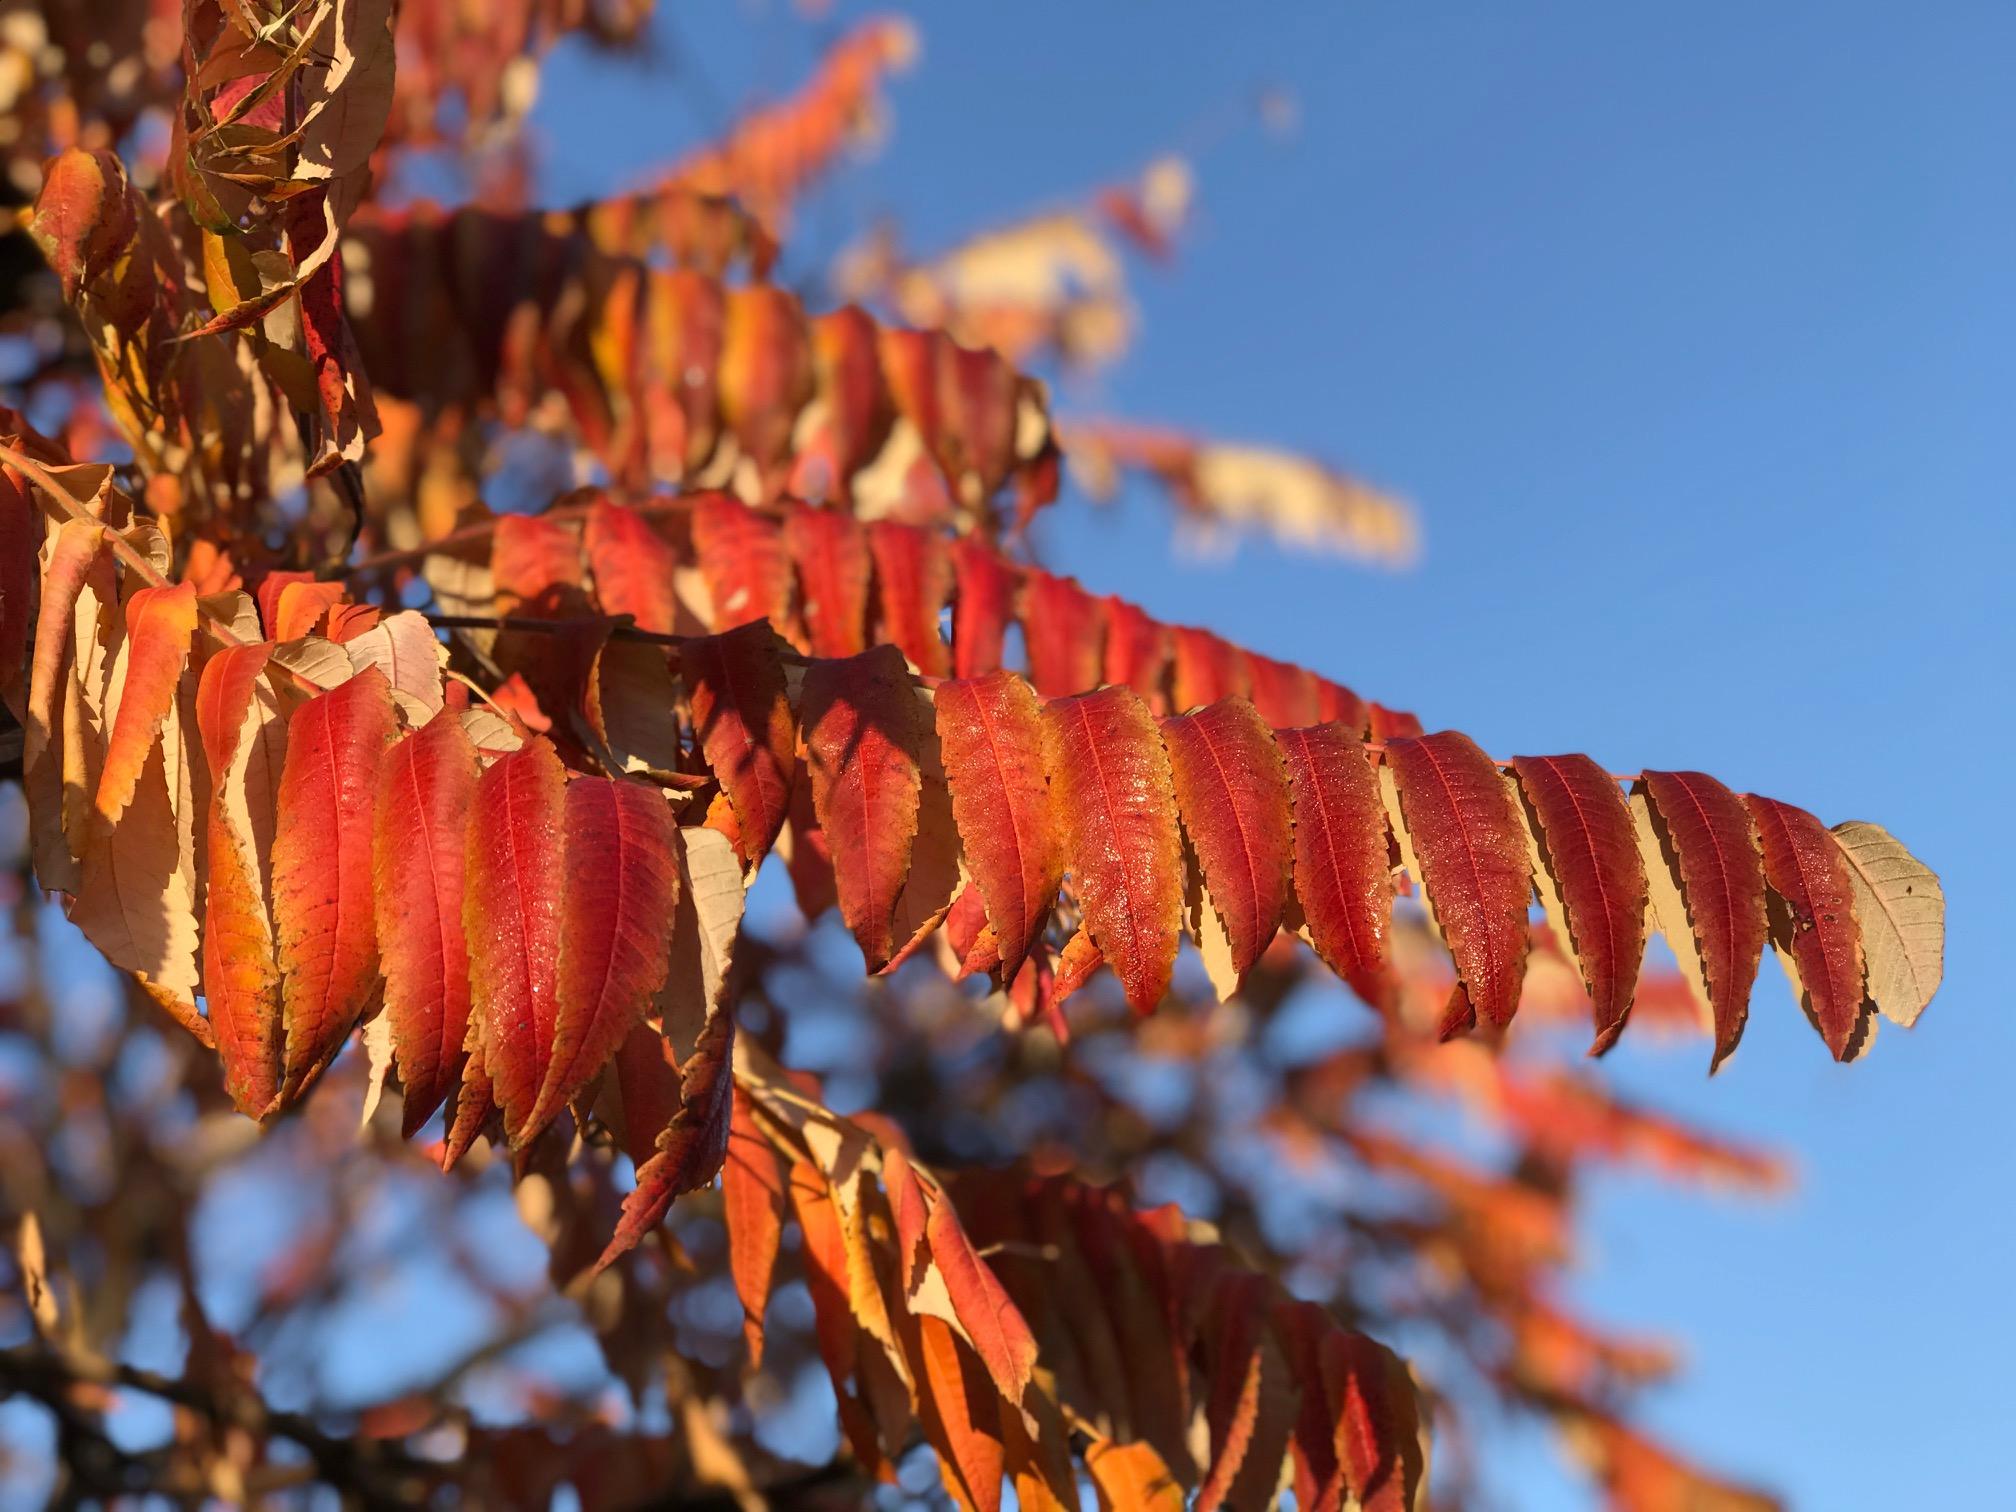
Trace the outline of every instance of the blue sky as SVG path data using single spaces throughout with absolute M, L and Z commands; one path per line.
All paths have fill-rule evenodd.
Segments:
M 2016 12 L 2005 6 L 1480 4 L 1239 7 L 1080 3 L 928 9 L 921 67 L 895 87 L 894 135 L 877 159 L 836 179 L 799 228 L 815 253 L 887 210 L 920 249 L 1130 172 L 1163 148 L 1203 137 L 1200 216 L 1174 268 L 1141 277 L 1145 331 L 1127 363 L 1067 403 L 1312 449 L 1407 494 L 1422 507 L 1426 553 L 1415 571 L 1387 576 L 1250 543 L 1229 563 L 1172 556 L 1161 511 L 1054 509 L 1042 539 L 1092 584 L 1348 681 L 1365 693 L 1469 731 L 1494 753 L 1587 749 L 1616 769 L 1697 766 L 1836 820 L 1878 818 L 1943 873 L 1950 899 L 1947 985 L 1916 1032 L 1886 1028 L 1862 1065 L 1834 1067 L 1767 964 L 1744 1048 L 1712 1083 L 1692 1056 L 1622 1050 L 1605 1065 L 1636 1092 L 1797 1153 L 1801 1186 L 1782 1206 L 1690 1198 L 1629 1180 L 1604 1185 L 1593 1211 L 1585 1300 L 1601 1315 L 1683 1336 L 1691 1364 L 1649 1413 L 1659 1429 L 1813 1508 L 1978 1502 L 1991 1485 L 2016 1322 L 2007 1287 L 2016 1225 L 2005 1114 L 2016 1037 L 2007 996 L 2010 698 L 2011 396 L 2016 394 L 2016 207 L 2007 168 L 2016 129 Z M 612 76 L 558 59 L 537 116 L 550 135 L 546 182 L 560 200 L 615 188 L 751 95 L 788 88 L 814 50 L 805 25 L 775 7 L 671 7 L 658 64 Z M 1214 128 L 1264 84 L 1292 90 L 1301 122 L 1292 139 Z M 1522 1506 L 1584 1505 L 1542 1450 L 1514 1445 Z

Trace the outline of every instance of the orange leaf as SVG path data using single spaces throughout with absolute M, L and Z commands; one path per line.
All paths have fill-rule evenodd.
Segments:
M 295 1099 L 338 1051 L 377 989 L 378 957 L 373 898 L 373 806 L 380 760 L 397 727 L 389 685 L 377 668 L 367 668 L 332 690 L 310 700 L 292 716 L 279 792 L 272 870 L 273 910 L 281 972 L 286 1046 L 282 1101 Z
M 277 704 L 260 680 L 273 647 L 264 643 L 223 649 L 206 662 L 198 686 L 197 719 L 213 788 L 208 824 L 209 879 L 204 899 L 203 972 L 208 1014 L 224 1069 L 226 1089 L 241 1112 L 258 1118 L 274 1103 L 281 1086 L 283 1032 L 280 979 L 264 875 L 265 859 L 272 848 L 275 796 L 281 772 L 273 767 L 277 743 L 268 735 L 284 735 Z
M 977 1253 L 949 1202 L 940 1197 L 926 1201 L 929 1209 L 925 1232 L 931 1257 L 943 1277 L 959 1322 L 1003 1399 L 1018 1404 L 1032 1378 L 1038 1347 L 1026 1321 L 993 1271 Z
M 178 686 L 190 652 L 198 611 L 194 585 L 186 582 L 170 587 L 137 589 L 126 604 L 127 648 L 125 678 L 105 755 L 96 797 L 96 811 L 107 824 L 115 824 L 133 797 L 142 770 L 175 703 Z
M 764 1341 L 764 1322 L 787 1204 L 785 1163 L 758 1128 L 746 1096 L 738 1088 L 734 1094 L 729 1143 L 723 1171 L 723 1199 L 730 1268 L 744 1313 L 744 1333 L 752 1372 L 761 1365 Z
M 1093 940 L 1118 973 L 1131 1006 L 1139 1013 L 1151 1012 L 1167 990 L 1178 943 L 1182 906 L 1182 862 L 1169 760 L 1153 717 L 1139 696 L 1127 689 L 1109 687 L 1081 696 L 1053 701 L 1044 709 L 1044 759 L 1056 789 L 1072 798 L 1060 806 L 1067 864 Z
M 1095 1438 L 1083 1455 L 1097 1496 L 1100 1512 L 1182 1512 L 1186 1498 L 1181 1483 L 1174 1477 L 1152 1445 L 1145 1441 L 1122 1443 Z
M 1001 1407 L 993 1390 L 950 1326 L 934 1316 L 915 1318 L 919 1411 L 926 1438 L 938 1455 L 946 1489 L 965 1512 L 999 1512 L 1006 1453 L 1001 1437 Z

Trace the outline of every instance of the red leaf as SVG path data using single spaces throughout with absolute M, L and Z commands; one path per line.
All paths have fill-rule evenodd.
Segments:
M 1318 679 L 1317 687 L 1318 705 L 1317 723 L 1341 722 L 1362 740 L 1369 735 L 1370 718 L 1367 703 L 1348 687 L 1323 679 Z
M 617 1230 L 592 1268 L 597 1274 L 637 1244 L 662 1222 L 675 1197 L 707 1185 L 722 1168 L 729 1145 L 733 1083 L 732 1063 L 735 1026 L 732 1012 L 724 1008 L 710 1016 L 681 1074 L 680 1109 L 658 1140 L 657 1152 L 636 1171 L 636 1185 L 623 1204 Z
M 1170 629 L 1136 606 L 1111 595 L 1101 600 L 1105 623 L 1104 683 L 1128 686 L 1148 701 L 1152 711 L 1167 707 L 1163 684 L 1171 656 Z
M 793 506 L 784 520 L 785 538 L 797 570 L 802 596 L 802 610 L 812 654 L 824 657 L 850 656 L 865 650 L 870 561 L 865 534 L 851 513 L 837 508 L 813 509 Z
M 1195 1505 L 1197 1512 L 1213 1512 L 1221 1506 L 1262 1506 L 1271 1501 L 1293 1422 L 1284 1363 L 1267 1330 L 1269 1287 L 1262 1275 L 1237 1271 L 1222 1278 L 1209 1303 L 1216 1322 L 1211 1352 L 1213 1379 L 1207 1408 L 1211 1461 Z
M 497 610 L 499 615 L 549 619 L 579 613 L 585 606 L 582 590 L 583 578 L 582 543 L 576 532 L 560 521 L 541 516 L 503 515 L 495 519 L 491 563 Z
M 1289 787 L 1282 759 L 1266 725 L 1250 702 L 1233 696 L 1193 713 L 1163 720 L 1162 731 L 1170 762 L 1179 814 L 1231 946 L 1233 972 L 1243 977 L 1274 938 L 1286 904 L 1293 840 Z
M 881 624 L 880 638 L 894 644 L 923 676 L 942 677 L 948 671 L 949 657 L 938 623 L 952 589 L 952 565 L 941 536 L 918 527 L 879 519 L 868 526 L 868 540 L 873 555 Z
M 336 1053 L 377 990 L 378 956 L 373 900 L 372 819 L 379 764 L 397 726 L 389 685 L 377 668 L 365 668 L 334 689 L 313 698 L 292 716 L 279 792 L 272 869 L 273 909 L 281 974 L 286 1046 L 282 1101 L 293 1100 Z
M 1594 1006 L 1595 1054 L 1609 1048 L 1621 1031 L 1632 1002 L 1645 947 L 1648 886 L 1629 808 L 1615 780 L 1587 755 L 1514 758 L 1511 764 L 1532 817 L 1543 873 L 1559 893 L 1569 939 Z
M 1641 786 L 1665 832 L 1660 838 L 1679 879 L 1689 928 L 1697 945 L 1715 1030 L 1714 1067 L 1736 1048 L 1747 1020 L 1748 1003 L 1767 932 L 1764 868 L 1752 819 L 1739 798 L 1720 782 L 1702 772 L 1644 772 Z M 1662 928 L 1679 928 L 1679 921 L 1661 920 Z
M 1418 1398 L 1406 1367 L 1391 1351 L 1362 1335 L 1338 1328 L 1325 1337 L 1322 1355 L 1324 1378 L 1336 1415 L 1336 1446 L 1349 1492 L 1363 1512 L 1409 1512 L 1418 1505 L 1427 1470 L 1421 1436 Z
M 1865 958 L 1848 866 L 1832 833 L 1806 810 L 1752 794 L 1743 798 L 1757 826 L 1765 876 L 1772 893 L 1770 915 L 1771 935 L 1787 962 L 1802 1004 L 1838 1062 L 1852 1059 L 1866 1040 L 1872 1006 L 1865 989 Z
M 1248 652 L 1246 662 L 1252 684 L 1252 700 L 1264 720 L 1276 729 L 1310 726 L 1324 721 L 1319 680 L 1303 668 Z
M 593 574 L 597 601 L 604 614 L 630 616 L 638 628 L 662 634 L 673 633 L 676 623 L 676 602 L 672 583 L 678 557 L 669 542 L 643 513 L 598 497 L 590 508 L 583 531 L 583 546 Z
M 197 601 L 193 584 L 183 583 L 171 587 L 138 589 L 126 603 L 127 659 L 125 677 L 104 758 L 95 804 L 99 816 L 109 825 L 116 823 L 133 797 L 148 758 L 175 703 L 179 683 L 188 659 L 197 621 Z
M 723 1173 L 723 1197 L 730 1269 L 744 1313 L 744 1332 L 752 1371 L 762 1364 L 764 1322 L 787 1204 L 787 1166 L 756 1125 L 747 1097 L 738 1090 L 734 1093 L 729 1143 Z
M 954 672 L 960 678 L 970 678 L 1001 668 L 1004 639 L 1019 582 L 1018 571 L 976 535 L 959 536 L 952 547 L 956 586 L 954 617 Z
M 615 1053 L 610 1066 L 620 1110 L 620 1148 L 640 1167 L 653 1155 L 658 1135 L 668 1127 L 680 1107 L 679 1078 L 674 1051 L 660 1027 L 642 1018 L 630 1027 Z
M 1183 713 L 1233 695 L 1244 696 L 1249 688 L 1244 653 L 1208 630 L 1180 627 L 1172 630 L 1175 666 L 1174 709 Z
M 1359 737 L 1344 722 L 1280 731 L 1276 740 L 1289 776 L 1294 823 L 1294 888 L 1313 946 L 1320 958 L 1367 1003 L 1383 1010 L 1391 1006 L 1396 984 L 1387 959 L 1393 895 L 1387 826 L 1375 772 Z
M 1026 575 L 1023 589 L 1022 620 L 1032 683 L 1045 698 L 1055 699 L 1086 692 L 1100 685 L 1103 668 L 1103 626 L 1099 603 L 1074 581 L 1031 568 Z
M 239 1110 L 256 1119 L 274 1104 L 281 1086 L 283 1031 L 279 973 L 262 863 L 272 843 L 273 803 L 279 774 L 271 769 L 272 749 L 251 717 L 259 681 L 273 647 L 264 643 L 223 649 L 205 664 L 198 688 L 197 719 L 213 788 L 206 839 L 209 868 L 202 947 L 204 988 L 210 1022 L 224 1070 L 226 1090 Z M 262 711 L 265 720 L 280 721 L 276 704 Z
M 936 691 L 936 724 L 956 822 L 968 863 L 998 945 L 1001 981 L 1011 982 L 1043 928 L 1062 878 L 1062 845 L 1042 760 L 1043 710 L 1026 682 L 1009 672 L 996 671 L 982 677 L 945 682 Z
M 1152 1011 L 1167 990 L 1178 943 L 1183 892 L 1180 844 L 1168 756 L 1152 715 L 1138 695 L 1127 689 L 1106 688 L 1077 697 L 1053 701 L 1044 710 L 1045 762 L 1054 783 L 1073 800 L 1060 806 L 1067 863 L 1094 942 L 1118 973 L 1130 1003 L 1139 1014 Z
M 781 660 L 773 631 L 759 623 L 716 636 L 690 638 L 681 649 L 681 665 L 701 754 L 731 803 L 741 831 L 736 844 L 746 866 L 756 867 L 774 842 L 788 812 L 796 739 Z
M 579 777 L 567 785 L 556 1006 L 551 1059 L 523 1139 L 528 1143 L 603 1067 L 631 1028 L 640 1021 L 666 979 L 679 880 L 673 814 L 660 789 L 631 780 Z
M 444 708 L 426 726 L 397 740 L 385 754 L 378 786 L 373 845 L 377 924 L 393 1050 L 405 1096 L 403 1132 L 409 1139 L 445 1099 L 460 1077 L 470 1008 L 469 964 L 463 929 L 467 825 L 478 778 L 477 756 L 456 709 Z
M 877 352 L 876 321 L 857 306 L 848 305 L 813 318 L 811 332 L 816 391 L 826 408 L 834 493 L 843 502 L 849 497 L 853 475 L 881 450 L 894 416 Z M 858 647 L 816 654 L 852 654 Z
M 478 780 L 468 828 L 463 920 L 468 949 L 471 1010 L 477 1021 L 485 1067 L 512 1146 L 520 1149 L 527 1141 L 530 1116 L 548 1074 L 554 1035 L 562 910 L 562 869 L 566 779 L 561 763 L 548 742 L 536 737 L 486 769 Z
M 937 1197 L 927 1199 L 926 1239 L 961 1324 L 1004 1400 L 1018 1404 L 1032 1379 L 1038 1347 L 1028 1325 L 996 1275 L 975 1250 L 948 1199 Z
M 921 777 L 918 765 L 925 715 L 899 650 L 883 644 L 853 658 L 815 661 L 808 667 L 801 696 L 804 738 L 814 806 L 832 859 L 842 915 L 863 950 L 871 974 L 886 964 L 900 942 L 893 939 L 894 910 L 908 872 L 918 823 Z
M 1375 702 L 1366 704 L 1366 717 L 1371 739 L 1381 743 L 1398 738 L 1423 736 L 1424 731 L 1420 719 L 1411 713 L 1389 709 Z
M 1459 985 L 1445 1033 L 1475 1022 L 1478 1013 L 1498 1027 L 1510 1022 L 1518 1006 L 1529 939 L 1528 908 L 1532 887 L 1526 836 L 1498 767 L 1466 736 L 1453 730 L 1427 736 L 1398 738 L 1387 743 L 1386 758 L 1396 784 L 1402 816 L 1423 874 L 1418 880 L 1456 965 Z
M 698 563 L 712 601 L 711 627 L 719 633 L 764 618 L 781 632 L 789 628 L 790 572 L 779 523 L 754 511 L 729 495 L 710 493 L 699 496 L 692 511 L 692 532 Z

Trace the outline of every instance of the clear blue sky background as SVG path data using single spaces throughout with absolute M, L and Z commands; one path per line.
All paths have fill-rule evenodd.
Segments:
M 1594 1204 L 1585 1298 L 1600 1315 L 1684 1336 L 1691 1368 L 1650 1412 L 1659 1429 L 1815 1509 L 1983 1504 L 2008 1485 L 2006 1375 L 2016 1344 L 2012 1299 L 2010 868 L 2012 397 L 2016 397 L 2016 9 L 1996 4 L 1364 4 L 1280 7 L 1079 3 L 930 8 L 921 68 L 895 87 L 895 135 L 879 158 L 838 178 L 800 225 L 807 252 L 824 252 L 885 209 L 922 248 L 1125 174 L 1222 118 L 1263 83 L 1293 90 L 1302 126 L 1289 142 L 1237 130 L 1200 155 L 1201 215 L 1174 268 L 1141 279 L 1145 331 L 1130 361 L 1076 403 L 1325 453 L 1419 501 L 1427 553 L 1411 574 L 1380 575 L 1251 543 L 1230 564 L 1173 558 L 1159 509 L 1054 510 L 1044 543 L 1092 582 L 1467 730 L 1495 753 L 1588 749 L 1616 769 L 1695 766 L 1838 819 L 1879 818 L 1944 874 L 1951 904 L 1947 986 L 1915 1034 L 1886 1027 L 1864 1064 L 1835 1068 L 1767 964 L 1746 1046 L 1711 1084 L 1691 1056 L 1619 1052 L 1611 1074 L 1666 1104 L 1798 1153 L 1802 1182 L 1783 1206 L 1716 1202 L 1618 1180 Z M 657 63 L 615 71 L 563 54 L 539 107 L 555 200 L 608 191 L 806 68 L 818 34 L 780 8 L 668 5 Z M 1537 1447 L 1512 1445 L 1522 1506 L 1585 1504 Z

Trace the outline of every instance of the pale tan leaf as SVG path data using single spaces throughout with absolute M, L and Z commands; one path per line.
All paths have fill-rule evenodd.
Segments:
M 409 701 L 419 709 L 422 722 L 442 708 L 441 673 L 447 662 L 447 652 L 423 614 L 409 609 L 389 616 L 370 630 L 341 644 L 353 672 L 375 665 L 384 673 L 396 700 L 406 707 Z
M 1833 828 L 1847 866 L 1861 926 L 1869 994 L 1884 1016 L 1905 1027 L 1913 1025 L 1937 989 L 1943 972 L 1944 898 L 1939 878 L 1878 824 L 1851 820 Z

